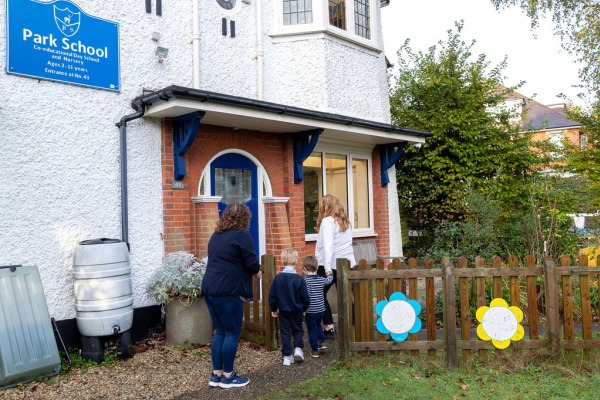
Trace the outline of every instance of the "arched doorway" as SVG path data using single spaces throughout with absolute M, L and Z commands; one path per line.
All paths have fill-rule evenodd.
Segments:
M 256 253 L 260 254 L 258 198 L 258 190 L 257 167 L 253 161 L 243 155 L 236 153 L 226 153 L 211 161 L 210 168 L 211 195 L 221 197 L 218 207 L 220 217 L 228 204 L 236 202 L 246 204 L 250 209 L 252 217 L 249 231 L 254 242 Z

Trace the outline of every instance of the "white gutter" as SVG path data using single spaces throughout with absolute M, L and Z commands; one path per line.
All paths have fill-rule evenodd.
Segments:
M 255 57 L 257 61 L 257 100 L 263 100 L 263 79 L 264 71 L 263 60 L 264 52 L 263 48 L 262 29 L 262 0 L 255 0 L 256 24 L 256 52 Z
M 199 22 L 199 0 L 192 0 L 193 4 L 193 19 L 192 23 L 193 27 L 192 39 L 193 55 L 193 60 L 192 64 L 193 72 L 193 88 L 199 89 L 200 85 L 200 45 Z

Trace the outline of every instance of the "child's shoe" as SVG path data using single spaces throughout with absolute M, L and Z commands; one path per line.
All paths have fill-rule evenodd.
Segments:
M 291 355 L 289 356 L 284 356 L 283 359 L 283 365 L 286 366 L 290 366 L 293 362 L 294 364 L 294 359 Z
M 248 384 L 249 382 L 249 378 L 244 377 L 240 377 L 234 372 L 233 371 L 229 378 L 224 375 L 222 376 L 220 381 L 219 386 L 226 389 L 234 387 L 242 387 Z
M 219 387 L 219 385 L 221 381 L 221 376 L 212 373 L 209 382 L 209 386 L 214 387 Z
M 312 357 L 317 358 L 319 357 L 319 352 L 317 351 L 313 351 L 310 353 Z
M 319 350 L 324 350 L 328 348 L 327 344 L 324 342 L 320 344 L 319 345 Z
M 304 357 L 302 348 L 296 347 L 294 353 L 294 360 L 298 362 L 300 362 L 304 361 Z

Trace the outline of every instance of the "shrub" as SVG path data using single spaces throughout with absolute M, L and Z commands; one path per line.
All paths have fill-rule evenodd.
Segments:
M 150 279 L 148 287 L 148 293 L 154 297 L 158 303 L 162 303 L 167 302 L 174 298 L 186 298 L 189 300 L 201 297 L 201 285 L 206 269 L 207 258 L 205 257 L 199 260 L 192 254 L 181 251 L 167 254 L 163 261 L 162 266 L 156 270 Z

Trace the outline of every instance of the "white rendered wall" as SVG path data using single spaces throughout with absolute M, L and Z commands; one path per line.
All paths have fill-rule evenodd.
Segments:
M 383 52 L 344 40 L 326 33 L 280 36 L 272 36 L 273 26 L 279 25 L 278 0 L 260 0 L 262 7 L 262 42 L 264 58 L 263 100 L 271 102 L 389 123 L 390 118 L 385 57 Z M 216 1 L 199 1 L 200 43 L 200 89 L 249 98 L 257 99 L 258 87 L 257 76 L 258 66 L 256 28 L 256 0 L 248 4 L 238 0 L 232 11 L 221 8 Z M 372 24 L 380 27 L 380 10 L 378 6 L 372 8 Z M 381 28 L 373 29 L 373 46 L 382 43 Z M 227 36 L 222 35 L 222 18 L 227 22 Z M 231 37 L 230 22 L 235 21 L 235 37 Z M 317 7 L 327 0 L 313 0 L 313 8 Z
M 220 7 L 215 0 L 199 0 L 200 59 L 200 82 L 199 89 L 248 98 L 257 99 L 256 80 L 257 71 L 255 55 L 256 29 L 255 9 L 254 4 L 247 4 L 239 0 L 233 10 L 226 10 Z M 222 18 L 226 18 L 227 28 L 227 36 L 222 35 Z M 235 37 L 231 37 L 230 22 L 235 21 Z
M 121 93 L 112 92 L 6 74 L 6 57 L 0 57 L 0 120 L 2 155 L 0 162 L 0 265 L 16 264 L 35 265 L 39 268 L 50 314 L 58 320 L 75 318 L 72 271 L 73 251 L 80 241 L 100 237 L 121 238 L 119 129 L 115 125 L 123 116 L 133 113 L 130 103 L 146 89 L 157 89 L 173 84 L 191 87 L 191 1 L 164 2 L 163 17 L 145 13 L 144 2 L 102 2 L 90 0 L 80 0 L 75 2 L 86 14 L 120 23 L 120 37 Z M 129 219 L 134 308 L 156 303 L 145 294 L 145 287 L 150 271 L 160 265 L 164 249 L 161 239 L 162 225 L 161 163 L 160 154 L 160 122 L 138 119 L 128 124 Z M 0 54 L 6 54 L 6 1 L 0 3 Z M 154 55 L 157 43 L 150 39 L 153 31 L 161 33 L 159 45 L 170 48 L 168 58 L 160 65 Z

